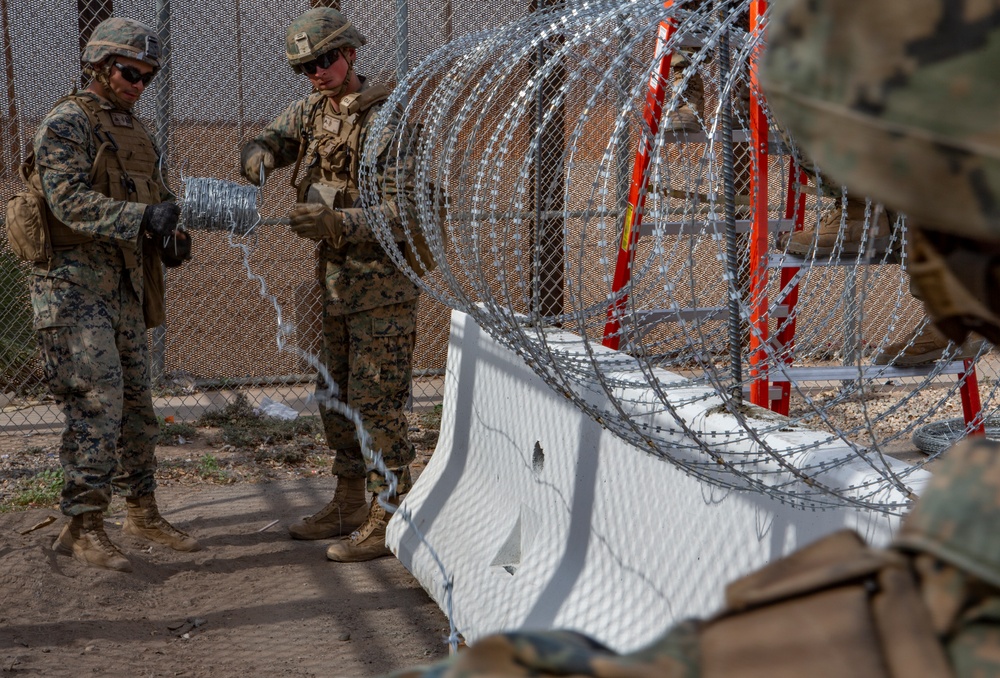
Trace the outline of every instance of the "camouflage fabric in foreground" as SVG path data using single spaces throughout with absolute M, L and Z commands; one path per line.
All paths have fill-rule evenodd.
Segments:
M 960 444 L 946 454 L 891 549 L 871 549 L 852 531 L 839 531 L 728 585 L 724 610 L 708 620 L 689 620 L 672 627 L 661 638 L 635 653 L 617 654 L 582 635 L 565 631 L 490 635 L 441 664 L 394 673 L 391 678 L 461 678 L 577 676 L 599 678 L 799 678 L 803 676 L 834 678 L 935 678 L 1000 676 L 1000 546 L 994 534 L 1000 517 L 1000 443 L 975 438 Z
M 912 233 L 908 271 L 938 330 L 959 344 L 973 331 L 998 344 L 1000 337 L 1000 183 L 1000 4 L 993 0 L 883 0 L 879 2 L 778 0 L 773 3 L 762 77 L 769 104 L 807 156 L 835 180 L 844 183 L 855 195 L 866 195 L 907 215 Z

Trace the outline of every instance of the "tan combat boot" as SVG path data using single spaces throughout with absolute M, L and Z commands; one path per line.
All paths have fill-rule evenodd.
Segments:
M 318 512 L 289 526 L 289 533 L 294 539 L 314 540 L 347 535 L 359 527 L 365 521 L 368 511 L 365 493 L 366 478 L 354 478 L 350 479 L 338 476 L 335 494 L 332 500 Z
M 930 364 L 939 360 L 944 356 L 945 349 L 949 346 L 950 341 L 934 328 L 932 324 L 926 323 L 922 329 L 911 332 L 906 339 L 888 345 L 874 357 L 873 362 L 877 365 L 892 365 L 898 367 L 910 367 Z M 952 348 L 951 360 L 973 359 L 984 344 L 984 340 L 969 337 L 959 349 Z
M 159 514 L 154 494 L 137 497 L 126 497 L 127 514 L 123 529 L 126 533 L 153 541 L 179 551 L 198 551 L 201 547 L 197 540 L 173 526 Z
M 129 561 L 109 539 L 104 529 L 103 515 L 101 511 L 93 511 L 71 517 L 70 523 L 65 525 L 52 547 L 56 552 L 74 557 L 77 560 L 89 566 L 131 573 L 132 567 Z
M 678 106 L 670 115 L 667 124 L 668 128 L 674 132 L 702 132 L 705 121 L 704 114 L 704 82 L 699 72 L 693 73 L 685 87 L 684 82 L 684 71 L 689 62 L 683 55 L 675 54 L 671 70 L 673 89 L 673 95 L 679 97 Z
M 331 544 L 327 550 L 327 559 L 338 562 L 361 562 L 392 555 L 385 543 L 386 526 L 392 516 L 379 504 L 377 494 L 372 499 L 365 522 L 356 530 L 346 537 Z M 399 496 L 389 500 L 393 505 L 398 505 Z
M 848 198 L 844 223 L 844 230 L 841 235 L 841 211 L 839 202 L 821 218 L 817 229 L 803 230 L 786 236 L 778 243 L 784 248 L 787 241 L 787 252 L 794 255 L 824 257 L 835 253 L 844 254 L 858 254 L 864 245 L 870 244 L 870 249 L 865 249 L 874 255 L 887 249 L 890 238 L 890 225 L 885 210 L 872 205 L 871 222 L 866 232 L 865 225 L 866 202 Z M 862 242 L 863 236 L 867 242 Z

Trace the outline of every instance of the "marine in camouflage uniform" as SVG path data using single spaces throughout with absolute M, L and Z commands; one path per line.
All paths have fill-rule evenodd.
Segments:
M 96 26 L 82 56 L 94 81 L 86 90 L 62 99 L 40 124 L 34 138 L 32 183 L 43 193 L 49 210 L 48 223 L 54 250 L 48 262 L 34 265 L 31 281 L 31 300 L 47 385 L 60 406 L 65 420 L 60 457 L 65 476 L 60 509 L 71 518 L 52 547 L 92 566 L 129 572 L 131 563 L 109 539 L 102 526 L 112 487 L 126 496 L 128 511 L 124 531 L 182 550 L 197 550 L 199 543 L 161 518 L 154 499 L 158 425 L 152 403 L 148 372 L 147 326 L 162 323 L 162 256 L 179 247 L 186 250 L 174 264 L 189 256 L 190 240 L 175 231 L 179 211 L 161 180 L 156 145 L 130 110 L 159 66 L 157 36 L 140 22 L 114 17 Z
M 393 674 L 397 677 L 454 678 L 497 676 L 592 676 L 606 678 L 725 676 L 998 676 L 1000 665 L 1000 443 L 972 437 L 946 452 L 889 549 L 868 549 L 853 532 L 838 532 L 727 586 L 725 610 L 712 619 L 684 621 L 642 651 L 619 656 L 580 634 L 565 632 L 503 634 L 487 637 L 442 664 Z M 828 174 L 857 195 L 869 195 L 918 224 L 909 272 L 940 331 L 959 343 L 973 330 L 1000 342 L 1000 120 L 1000 7 L 996 2 L 809 0 L 774 0 L 763 84 L 771 106 L 804 151 Z
M 400 229 L 397 240 L 405 242 L 399 212 L 406 207 L 405 195 L 413 169 L 389 149 L 401 121 L 395 115 L 383 129 L 373 129 L 374 114 L 389 93 L 383 86 L 373 87 L 353 70 L 357 50 L 366 40 L 340 11 L 323 7 L 309 10 L 292 22 L 287 32 L 286 55 L 292 68 L 308 77 L 315 91 L 287 108 L 241 150 L 242 174 L 252 183 L 260 185 L 269 169 L 295 164 L 294 184 L 300 201 L 291 214 L 291 229 L 301 236 L 316 241 L 317 277 L 323 293 L 321 359 L 347 404 L 359 412 L 375 452 L 381 452 L 386 466 L 399 479 L 397 493 L 405 493 L 411 485 L 409 466 L 416 452 L 407 437 L 408 427 L 405 410 L 411 383 L 418 288 L 398 269 L 380 245 L 359 205 L 358 166 L 363 147 L 377 134 L 379 178 L 383 201 L 375 208 Z M 366 560 L 390 554 L 385 544 L 385 527 L 389 517 L 374 496 L 367 502 L 365 489 L 377 494 L 388 486 L 381 472 L 366 467 L 353 423 L 322 405 L 320 410 L 328 446 L 336 452 L 333 470 L 338 479 L 335 496 L 322 510 L 288 527 L 293 538 L 305 539 L 343 537 L 328 548 L 327 557 L 336 561 Z

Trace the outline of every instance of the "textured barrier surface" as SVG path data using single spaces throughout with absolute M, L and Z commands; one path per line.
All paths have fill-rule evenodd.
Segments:
M 420 529 L 448 567 L 453 587 L 455 624 L 470 642 L 487 633 L 511 628 L 572 628 L 586 632 L 619 651 L 642 647 L 679 618 L 710 613 L 721 603 L 722 586 L 731 579 L 840 528 L 853 528 L 875 545 L 887 542 L 899 518 L 866 509 L 841 508 L 819 511 L 794 508 L 762 493 L 723 489 L 686 475 L 676 466 L 621 441 L 548 386 L 513 353 L 495 342 L 466 314 L 453 311 L 441 435 L 436 452 L 402 507 L 412 513 L 412 527 L 397 517 L 390 524 L 388 541 L 398 557 L 442 606 L 446 587 L 437 563 L 415 534 Z M 683 411 L 690 426 L 717 440 L 720 454 L 727 454 L 726 429 L 742 430 L 742 426 L 722 410 L 714 413 L 711 401 L 694 398 L 696 406 Z M 832 485 L 863 482 L 868 473 L 856 456 L 849 463 L 836 465 L 824 480 Z M 829 437 L 793 425 L 772 435 L 771 446 L 779 447 L 785 435 L 789 446 L 808 448 L 809 439 L 825 440 Z M 578 341 L 570 334 L 553 330 L 547 341 L 570 353 Z M 673 417 L 648 415 L 637 425 L 673 427 Z M 807 454 L 837 457 L 839 450 L 821 445 Z M 628 375 L 628 360 L 608 350 L 607 359 L 622 360 L 622 376 Z M 917 490 L 928 474 L 920 470 L 909 477 Z M 780 469 L 773 469 L 774 483 L 783 478 Z M 775 414 L 760 412 L 773 425 Z M 735 445 L 749 445 L 744 434 Z M 594 390 L 592 398 L 608 397 Z

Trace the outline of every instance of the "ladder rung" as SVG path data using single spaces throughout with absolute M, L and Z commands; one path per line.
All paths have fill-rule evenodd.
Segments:
M 677 221 L 644 221 L 640 226 L 640 236 L 665 235 L 690 235 L 704 230 L 710 233 L 725 233 L 725 223 L 722 219 L 710 221 L 702 219 L 703 220 Z M 790 232 L 794 226 L 794 221 L 787 219 L 773 219 L 768 221 L 768 232 L 773 233 Z M 736 233 L 750 233 L 752 226 L 752 220 L 741 219 L 735 221 Z
M 663 143 L 707 143 L 711 140 L 706 132 L 700 131 L 679 131 L 675 132 L 665 131 L 663 135 Z M 780 137 L 772 134 L 769 138 L 769 154 L 774 155 L 788 154 L 787 148 Z M 732 134 L 733 143 L 749 143 L 751 139 L 750 131 L 745 129 L 733 129 Z M 722 142 L 721 133 L 717 133 L 714 140 L 717 144 Z M 771 153 L 772 148 L 777 152 Z
M 884 379 L 926 376 L 937 368 L 937 364 L 910 367 L 899 367 L 875 365 L 858 366 L 801 367 L 789 367 L 783 371 L 773 370 L 768 377 L 773 383 L 815 381 L 849 381 L 857 379 L 859 374 L 866 379 Z M 952 361 L 940 368 L 939 374 L 964 374 L 965 370 L 963 361 Z
M 842 253 L 838 258 L 832 260 L 828 257 L 804 258 L 794 255 L 778 253 L 769 255 L 768 260 L 768 268 L 808 268 L 838 266 L 854 266 L 858 264 L 872 264 L 891 263 L 881 258 L 867 258 L 863 256 L 859 258 L 857 254 Z
M 768 389 L 768 400 L 778 400 L 782 398 L 782 391 L 780 387 L 776 387 L 772 385 Z M 745 398 L 749 397 L 751 389 L 750 385 L 744 385 L 742 389 Z

